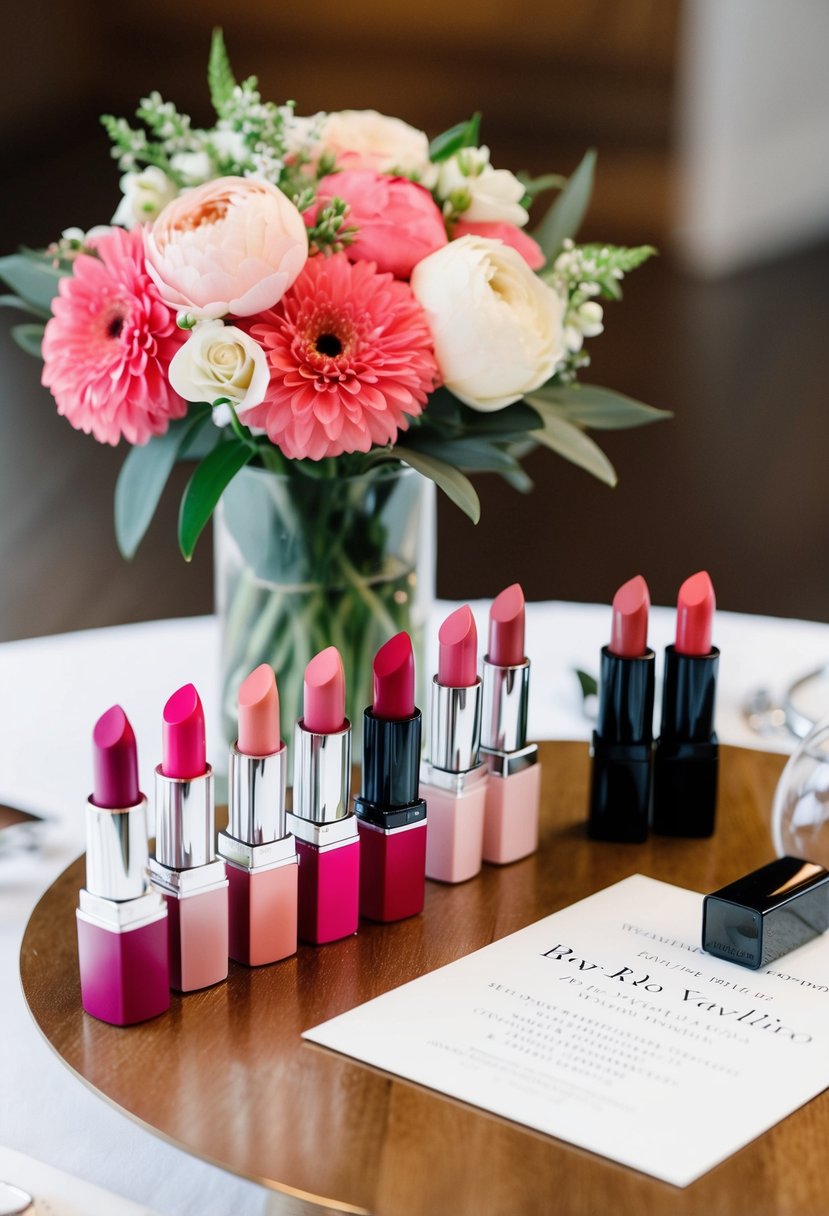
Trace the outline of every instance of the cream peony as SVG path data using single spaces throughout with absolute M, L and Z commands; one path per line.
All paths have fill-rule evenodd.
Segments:
M 249 408 L 260 404 L 264 399 L 270 379 L 266 355 L 261 346 L 248 334 L 219 320 L 210 320 L 197 324 L 171 361 L 168 375 L 171 386 L 184 400 L 214 404 L 218 399 L 227 398 L 238 409 Z M 227 411 L 222 411 L 217 421 L 225 423 Z
M 440 165 L 436 189 L 438 196 L 451 202 L 453 209 L 461 213 L 464 220 L 472 222 L 505 222 L 522 227 L 528 222 L 528 213 L 521 203 L 525 190 L 515 175 L 507 170 L 495 170 L 490 163 L 488 147 L 464 148 Z
M 158 167 L 150 166 L 139 172 L 128 172 L 121 177 L 120 184 L 123 196 L 115 213 L 112 218 L 112 224 L 129 229 L 139 224 L 154 220 L 168 203 L 174 199 L 178 192 L 176 184 Z
M 520 254 L 500 241 L 467 234 L 428 256 L 416 265 L 411 276 L 411 289 L 426 313 L 443 382 L 463 403 L 483 412 L 499 410 L 548 381 L 565 352 L 563 336 L 564 304 L 559 295 L 532 272 Z
M 209 320 L 228 314 L 247 317 L 275 306 L 300 273 L 308 257 L 308 235 L 300 212 L 280 190 L 266 181 L 227 176 L 190 190 L 168 205 L 145 235 L 147 268 L 164 301 L 172 307 Z
M 425 133 L 396 118 L 383 115 L 373 110 L 358 111 L 348 110 L 328 114 L 320 128 L 321 148 L 334 156 L 337 166 L 346 169 L 371 169 L 378 173 L 394 173 L 415 178 L 426 185 L 431 185 L 434 175 L 429 156 L 429 142 Z

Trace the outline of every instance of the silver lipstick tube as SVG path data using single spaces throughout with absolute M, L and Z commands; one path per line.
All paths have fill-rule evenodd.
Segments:
M 92 895 L 103 899 L 120 902 L 144 896 L 148 888 L 147 870 L 148 866 L 147 799 L 143 796 L 133 807 L 113 810 L 98 807 L 89 798 L 85 812 L 87 849 L 86 856 L 86 890 Z
M 501 666 L 493 664 L 486 655 L 483 661 L 483 712 L 481 754 L 491 774 L 507 777 L 537 762 L 537 744 L 527 744 L 527 727 L 530 660 L 514 666 Z
M 219 833 L 217 853 L 226 861 L 252 872 L 297 860 L 296 853 L 287 820 L 285 805 L 288 748 L 283 744 L 274 754 L 260 757 L 246 755 L 234 744 L 230 750 L 228 779 L 229 819 L 227 831 Z
M 155 774 L 157 832 L 155 854 L 150 860 L 150 873 L 154 883 L 181 898 L 226 884 L 224 861 L 217 860 L 215 844 L 215 815 L 213 770 L 208 764 L 203 776 L 189 779 L 167 777 L 158 765 Z
M 316 825 L 332 824 L 347 817 L 349 813 L 351 777 L 351 726 L 347 719 L 344 729 L 331 734 L 320 734 L 306 730 L 300 721 L 296 723 L 294 753 L 293 819 L 301 819 Z
M 486 770 L 480 759 L 481 703 L 482 682 L 479 677 L 473 686 L 457 688 L 440 684 L 436 675 L 432 683 L 429 728 L 429 745 L 428 758 L 421 764 L 421 782 L 449 790 L 459 795 L 469 786 L 485 775 Z

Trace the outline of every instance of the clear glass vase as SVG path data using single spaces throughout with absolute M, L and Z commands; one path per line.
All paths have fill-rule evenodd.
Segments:
M 361 713 L 372 700 L 372 660 L 377 649 L 396 632 L 408 629 L 414 643 L 421 705 L 424 676 L 424 628 L 435 590 L 435 508 L 433 483 L 408 468 L 382 466 L 371 474 L 352 478 L 313 478 L 301 473 L 279 474 L 260 469 L 244 468 L 225 491 L 214 518 L 216 604 L 221 630 L 223 730 L 229 743 L 236 738 L 236 702 L 239 684 L 259 663 L 269 662 L 276 671 L 280 695 L 282 738 L 292 739 L 294 720 L 301 715 L 304 668 L 315 653 L 334 644 L 342 654 L 346 676 L 347 714 L 354 727 L 354 753 L 359 756 Z
M 777 855 L 789 855 L 808 860 L 829 868 L 829 717 L 824 717 L 802 740 L 787 762 L 776 789 L 772 810 L 772 832 Z

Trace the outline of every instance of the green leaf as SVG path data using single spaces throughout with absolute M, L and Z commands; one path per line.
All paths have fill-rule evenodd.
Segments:
M 150 524 L 173 467 L 187 445 L 212 416 L 208 408 L 172 422 L 167 432 L 163 435 L 152 438 L 146 445 L 131 447 L 121 468 L 116 486 L 114 502 L 114 519 L 117 544 L 122 555 L 129 560 L 133 557 Z
M 222 117 L 226 106 L 231 99 L 236 83 L 224 41 L 222 29 L 218 27 L 213 29 L 208 68 L 208 80 L 211 102 L 218 116 Z
M 592 149 L 587 152 L 533 235 L 550 264 L 559 253 L 565 240 L 574 236 L 580 226 L 588 207 L 592 192 L 596 157 L 596 151 Z
M 10 331 L 13 339 L 24 352 L 37 358 L 41 358 L 41 345 L 45 329 L 45 325 L 32 323 L 14 325 Z
M 564 176 L 556 174 L 546 174 L 538 177 L 534 177 L 528 173 L 521 171 L 516 174 L 519 181 L 524 188 L 526 195 L 531 199 L 548 190 L 561 190 L 565 185 L 567 180 Z
M 652 407 L 615 391 L 600 386 L 581 383 L 571 386 L 547 385 L 529 394 L 526 399 L 531 405 L 536 404 L 554 410 L 558 416 L 576 424 L 597 429 L 627 429 L 667 419 L 673 416 L 671 412 Z
M 40 310 L 48 316 L 50 312 L 51 301 L 58 292 L 58 284 L 64 273 L 45 259 L 21 253 L 0 258 L 0 278 L 19 296 L 28 304 Z
M 10 294 L 0 294 L 0 307 L 6 307 L 22 311 L 46 320 L 52 315 L 47 311 L 43 309 L 35 307 L 20 297 Z
M 469 431 L 475 436 L 485 435 L 488 439 L 509 438 L 537 429 L 539 420 L 539 413 L 523 400 L 491 412 L 475 411 L 467 407 L 463 411 L 462 419 Z
M 429 151 L 431 162 L 440 162 L 445 161 L 465 147 L 478 147 L 481 114 L 477 111 L 469 120 L 459 123 L 436 137 L 431 141 Z
M 185 490 L 181 503 L 178 529 L 180 550 L 187 561 L 191 560 L 197 541 L 225 489 L 240 470 L 254 458 L 256 452 L 250 445 L 234 439 L 221 443 L 198 465 Z
M 480 503 L 477 493 L 468 478 L 457 469 L 439 458 L 397 444 L 391 451 L 394 457 L 398 458 L 437 484 L 458 507 L 477 525 L 480 518 Z
M 598 695 L 598 682 L 596 678 L 590 674 L 580 669 L 574 669 L 574 672 L 579 682 L 581 690 L 583 701 L 586 701 L 588 697 L 594 697 Z
M 511 455 L 487 440 L 468 437 L 452 440 L 430 439 L 425 436 L 412 435 L 406 438 L 406 448 L 428 456 L 432 456 L 457 468 L 475 472 L 494 471 L 517 468 L 517 463 Z
M 579 428 L 563 418 L 549 404 L 538 402 L 538 408 L 544 420 L 543 429 L 533 433 L 533 437 L 540 443 L 561 455 L 572 463 L 584 469 L 610 486 L 615 486 L 617 477 L 612 465 L 596 443 Z
M 516 463 L 515 468 L 511 470 L 507 469 L 502 470 L 498 470 L 499 475 L 514 489 L 523 494 L 528 494 L 533 490 L 534 484 L 532 480 L 522 467 Z

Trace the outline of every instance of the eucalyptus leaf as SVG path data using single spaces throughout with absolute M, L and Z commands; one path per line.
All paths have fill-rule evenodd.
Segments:
M 595 442 L 574 424 L 562 418 L 551 407 L 543 406 L 544 428 L 533 433 L 537 441 L 593 475 L 610 486 L 615 486 L 618 478 L 611 463 Z
M 533 235 L 545 255 L 548 264 L 552 262 L 561 250 L 565 240 L 575 236 L 587 210 L 592 192 L 596 157 L 596 151 L 591 149 L 586 154 L 550 208 Z
M 50 313 L 45 310 L 36 307 L 26 301 L 20 297 L 10 294 L 4 294 L 0 296 L 0 307 L 6 307 L 22 311 L 41 318 L 45 320 L 49 318 Z
M 58 292 L 58 286 L 61 278 L 65 276 L 63 272 L 53 266 L 48 260 L 21 253 L 0 258 L 0 278 L 19 296 L 28 304 L 40 310 L 48 316 L 50 312 L 51 301 Z
M 477 493 L 471 483 L 465 475 L 442 459 L 398 445 L 392 450 L 395 456 L 435 483 L 476 525 L 480 518 L 480 504 Z
M 552 409 L 561 417 L 576 424 L 597 429 L 627 429 L 660 421 L 673 417 L 672 413 L 645 404 L 615 391 L 600 386 L 581 383 L 576 386 L 545 386 L 528 395 L 526 400 L 531 404 L 538 403 Z
M 523 494 L 528 494 L 533 490 L 534 484 L 532 480 L 523 468 L 516 463 L 514 469 L 502 469 L 497 471 L 500 476 L 514 489 Z
M 45 329 L 45 325 L 33 323 L 25 323 L 12 326 L 10 333 L 14 341 L 24 352 L 37 358 L 41 358 L 41 346 Z
M 516 174 L 517 178 L 524 189 L 527 196 L 531 199 L 544 192 L 552 189 L 561 190 L 565 185 L 567 180 L 564 176 L 556 174 L 547 174 L 535 177 L 523 171 Z
M 511 455 L 494 444 L 481 439 L 466 438 L 445 441 L 418 436 L 408 436 L 405 449 L 434 457 L 457 468 L 473 471 L 497 471 L 517 468 L 517 463 Z
M 477 111 L 470 119 L 455 125 L 433 139 L 430 144 L 429 153 L 432 162 L 440 162 L 445 161 L 465 147 L 474 147 L 478 145 L 481 115 Z
M 191 560 L 197 542 L 224 490 L 240 470 L 253 459 L 256 451 L 249 445 L 234 439 L 221 443 L 198 465 L 185 490 L 181 503 L 178 528 L 180 550 L 187 561 Z
M 525 401 L 518 401 L 502 409 L 490 412 L 475 411 L 468 407 L 464 407 L 461 417 L 465 427 L 475 436 L 485 435 L 491 439 L 514 436 L 537 429 L 539 420 L 538 411 Z
M 117 544 L 122 555 L 128 559 L 133 557 L 150 524 L 173 467 L 183 450 L 210 418 L 209 409 L 172 422 L 164 435 L 153 437 L 147 444 L 131 448 L 121 468 L 116 486 L 114 500 L 114 519 Z

